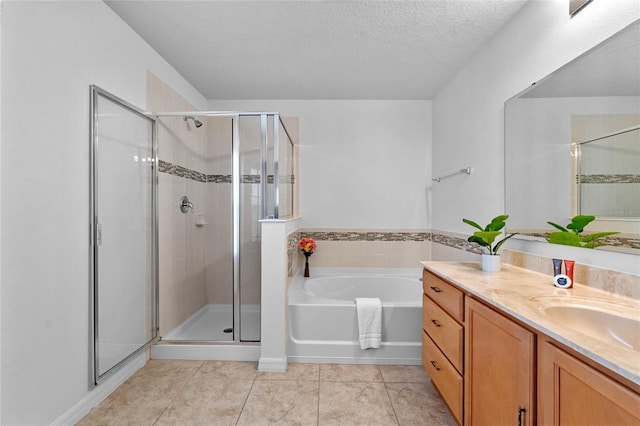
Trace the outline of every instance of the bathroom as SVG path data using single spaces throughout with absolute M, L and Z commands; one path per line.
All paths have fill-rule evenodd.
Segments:
M 88 121 L 89 85 L 96 84 L 141 107 L 146 104 L 147 69 L 200 110 L 276 111 L 300 120 L 300 228 L 399 231 L 426 231 L 443 236 L 468 234 L 462 217 L 491 218 L 504 209 L 504 101 L 638 19 L 640 6 L 634 1 L 593 1 L 573 19 L 569 19 L 565 0 L 529 1 L 432 98 L 412 100 L 213 100 L 205 98 L 102 2 L 36 3 L 2 1 L 2 34 L 1 209 L 1 381 L 0 417 L 3 424 L 52 424 L 100 389 L 88 390 L 89 307 L 87 229 L 89 134 Z M 423 240 L 407 250 L 417 260 L 476 260 L 478 256 L 445 244 Z M 367 263 L 366 245 L 323 241 L 311 260 L 312 268 L 341 245 L 349 257 Z M 637 257 L 603 253 L 594 263 L 637 274 Z M 519 251 L 550 256 L 544 244 L 520 241 Z M 431 179 L 468 166 L 475 168 L 471 176 L 461 174 L 436 184 Z M 583 254 L 577 249 L 561 247 L 554 255 L 577 259 Z M 379 258 L 385 258 L 385 241 L 380 241 Z

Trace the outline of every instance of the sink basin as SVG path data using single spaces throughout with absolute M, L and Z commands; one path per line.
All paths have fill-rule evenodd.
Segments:
M 633 306 L 600 301 L 594 299 L 549 297 L 547 298 L 536 298 L 538 302 L 543 302 L 542 309 L 549 318 L 575 331 L 604 342 L 628 348 L 640 352 L 640 308 Z

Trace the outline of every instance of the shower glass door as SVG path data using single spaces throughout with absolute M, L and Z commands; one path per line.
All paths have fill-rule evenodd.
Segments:
M 153 341 L 157 334 L 157 291 L 156 208 L 155 181 L 156 177 L 155 150 L 155 120 L 118 98 L 92 85 L 91 158 L 91 269 L 93 300 L 93 347 L 94 383 L 98 383 Z
M 241 115 L 236 118 L 238 122 L 238 133 L 236 154 L 238 158 L 238 189 L 239 203 L 236 204 L 238 225 L 238 262 L 236 283 L 239 303 L 238 317 L 240 326 L 239 341 L 260 341 L 261 271 L 261 237 L 259 220 L 263 218 L 264 186 L 266 184 L 264 146 L 266 135 L 266 116 L 254 115 Z

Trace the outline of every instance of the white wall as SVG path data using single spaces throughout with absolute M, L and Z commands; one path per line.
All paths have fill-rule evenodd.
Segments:
M 431 177 L 431 101 L 331 100 L 274 100 L 270 101 L 209 101 L 209 110 L 276 111 L 284 116 L 300 116 L 300 213 L 302 227 L 325 228 L 422 228 L 430 226 L 425 188 Z
M 145 107 L 145 71 L 149 69 L 200 108 L 205 105 L 204 99 L 174 70 L 147 45 L 103 3 L 98 1 L 72 2 L 25 2 L 3 1 L 2 6 L 2 125 L 1 191 L 2 243 L 1 247 L 2 319 L 2 424 L 51 424 L 89 394 L 88 244 L 89 166 L 89 84 L 96 84 L 135 105 Z
M 470 232 L 471 228 L 462 222 L 462 217 L 485 223 L 504 210 L 504 163 L 503 114 L 505 101 L 540 79 L 628 25 L 640 16 L 640 4 L 635 0 L 595 0 L 573 18 L 567 14 L 567 2 L 540 0 L 527 3 L 502 31 L 495 36 L 433 99 L 433 160 L 435 176 L 470 165 L 475 168 L 475 174 L 447 179 L 433 185 L 433 229 Z M 630 256 L 624 263 L 636 268 L 632 263 L 638 257 Z

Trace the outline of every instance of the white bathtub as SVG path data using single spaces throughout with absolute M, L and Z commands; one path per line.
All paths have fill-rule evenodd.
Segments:
M 311 278 L 296 276 L 288 294 L 288 311 L 289 332 L 288 361 L 293 362 L 318 362 L 376 364 L 394 364 L 417 365 L 421 364 L 422 298 L 421 268 L 313 268 Z M 379 349 L 360 349 L 355 301 L 355 297 L 379 297 L 382 302 L 382 343 Z

